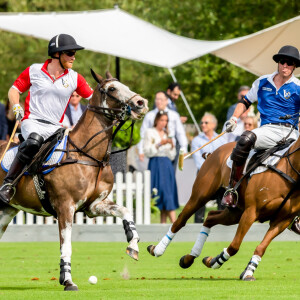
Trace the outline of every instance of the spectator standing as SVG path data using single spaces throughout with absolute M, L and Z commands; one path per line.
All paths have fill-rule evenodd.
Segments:
M 165 111 L 168 115 L 168 127 L 169 137 L 174 138 L 178 141 L 179 147 L 184 149 L 184 153 L 187 153 L 187 147 L 188 143 L 184 128 L 180 120 L 180 117 L 178 113 L 172 110 L 167 107 L 168 101 L 167 95 L 162 91 L 156 92 L 155 101 L 156 108 L 146 114 L 144 118 L 143 122 L 141 126 L 140 133 L 141 139 L 138 145 L 139 157 L 140 161 L 144 161 L 144 145 L 143 147 L 144 140 L 144 136 L 147 129 L 153 127 L 155 117 L 159 111 Z M 173 158 L 173 164 L 174 170 L 176 170 L 177 160 Z
M 229 120 L 231 117 L 236 107 L 238 102 L 242 100 L 245 95 L 247 94 L 250 89 L 250 87 L 246 85 L 242 85 L 244 86 L 240 86 L 240 87 L 237 94 L 237 102 L 229 107 L 228 111 L 227 112 L 226 120 Z
M 203 116 L 201 120 L 200 125 L 202 132 L 192 140 L 191 151 L 194 151 L 202 146 L 207 143 L 218 135 L 215 131 L 217 127 L 217 121 L 216 117 L 212 114 L 206 112 Z M 211 153 L 219 147 L 224 144 L 223 136 L 215 141 L 209 144 L 205 147 L 193 154 L 193 158 L 198 172 L 205 160 L 202 156 L 205 153 Z M 202 206 L 195 214 L 195 223 L 202 223 L 204 220 L 205 210 L 205 206 Z M 216 202 L 218 202 L 218 209 L 222 209 L 220 202 L 221 198 Z
M 69 128 L 73 128 L 77 123 L 81 116 L 84 112 L 86 110 L 86 106 L 80 103 L 80 102 L 82 98 L 76 91 L 74 91 L 71 96 L 69 104 L 67 107 L 65 114 L 64 120 L 63 122 L 63 126 Z
M 168 113 L 163 111 L 158 111 L 155 117 L 153 128 L 148 128 L 145 133 L 144 143 L 143 145 L 146 156 L 150 158 L 148 168 L 151 172 L 151 190 L 156 187 L 159 197 L 156 204 L 161 212 L 161 223 L 166 223 L 168 215 L 172 224 L 176 219 L 176 215 L 175 210 L 179 207 L 176 181 L 175 174 L 171 161 L 175 158 L 176 152 L 174 145 L 175 140 L 169 137 L 168 130 Z
M 258 127 L 258 123 L 256 117 L 254 116 L 247 116 L 244 121 L 244 125 L 245 131 L 248 130 L 252 130 Z

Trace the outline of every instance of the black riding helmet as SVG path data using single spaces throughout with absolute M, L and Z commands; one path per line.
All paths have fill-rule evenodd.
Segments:
M 283 58 L 287 58 L 290 59 L 295 62 L 296 69 L 298 67 L 300 67 L 300 56 L 299 51 L 296 47 L 288 45 L 286 45 L 281 48 L 278 53 L 273 56 L 273 60 L 277 63 Z
M 48 54 L 51 58 L 56 59 L 58 59 L 60 64 L 63 69 L 65 69 L 65 68 L 62 63 L 60 58 L 63 51 L 74 50 L 83 50 L 84 48 L 76 43 L 75 39 L 70 35 L 66 34 L 60 34 L 55 36 L 49 41 L 48 48 Z M 55 57 L 54 54 L 58 52 L 59 53 L 59 57 Z
M 75 40 L 71 35 L 65 34 L 60 34 L 55 36 L 49 41 L 48 48 L 48 55 L 52 57 L 56 52 L 60 52 L 70 50 L 82 50 L 85 48 L 83 47 L 78 45 Z

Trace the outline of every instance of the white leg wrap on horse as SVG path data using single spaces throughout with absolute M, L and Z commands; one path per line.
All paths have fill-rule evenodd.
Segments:
M 158 257 L 162 255 L 165 251 L 167 247 L 171 242 L 174 237 L 175 237 L 176 233 L 173 233 L 171 230 L 172 224 L 169 229 L 167 234 L 163 237 L 157 246 L 155 247 L 154 252 L 155 256 Z
M 203 246 L 206 241 L 207 237 L 208 237 L 210 232 L 210 228 L 203 226 L 202 227 L 199 234 L 198 235 L 197 239 L 192 249 L 190 254 L 195 257 L 197 257 L 201 254 Z
M 253 276 L 253 275 L 255 271 L 258 266 L 259 262 L 261 261 L 261 257 L 257 255 L 253 255 L 244 272 L 242 273 L 243 275 L 241 279 L 245 279 L 248 276 Z
M 227 248 L 224 248 L 220 255 L 217 256 L 212 259 L 211 263 L 211 267 L 212 269 L 216 269 L 220 268 L 223 264 L 225 262 L 228 260 L 229 260 L 230 256 L 227 251 Z

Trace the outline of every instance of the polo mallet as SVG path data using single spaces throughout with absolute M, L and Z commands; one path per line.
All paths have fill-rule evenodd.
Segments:
M 0 160 L 0 165 L 7 151 L 8 150 L 10 145 L 13 140 L 14 136 L 20 121 L 16 121 L 15 125 L 12 132 L 11 136 L 8 142 L 4 152 L 3 152 L 2 156 Z
M 184 157 L 184 153 L 183 149 L 180 149 L 178 161 L 178 166 L 180 171 L 181 170 L 182 172 L 183 168 L 184 160 L 192 155 L 206 146 L 214 141 L 219 138 L 227 132 L 225 131 L 223 131 L 223 132 L 205 144 L 199 148 L 190 153 L 185 156 Z

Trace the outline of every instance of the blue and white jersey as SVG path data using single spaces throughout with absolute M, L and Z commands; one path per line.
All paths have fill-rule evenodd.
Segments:
M 261 122 L 261 126 L 266 124 L 273 123 L 288 123 L 294 125 L 295 122 L 298 123 L 298 117 L 296 122 L 295 119 L 283 120 L 279 119 L 279 117 L 284 116 L 288 114 L 292 115 L 293 114 L 299 113 L 300 107 L 300 80 L 293 75 L 289 80 L 278 89 L 277 89 L 273 80 L 274 76 L 278 73 L 277 71 L 272 74 L 262 76 L 253 83 L 252 87 L 245 97 L 250 103 L 258 101 L 258 111 L 260 112 Z

